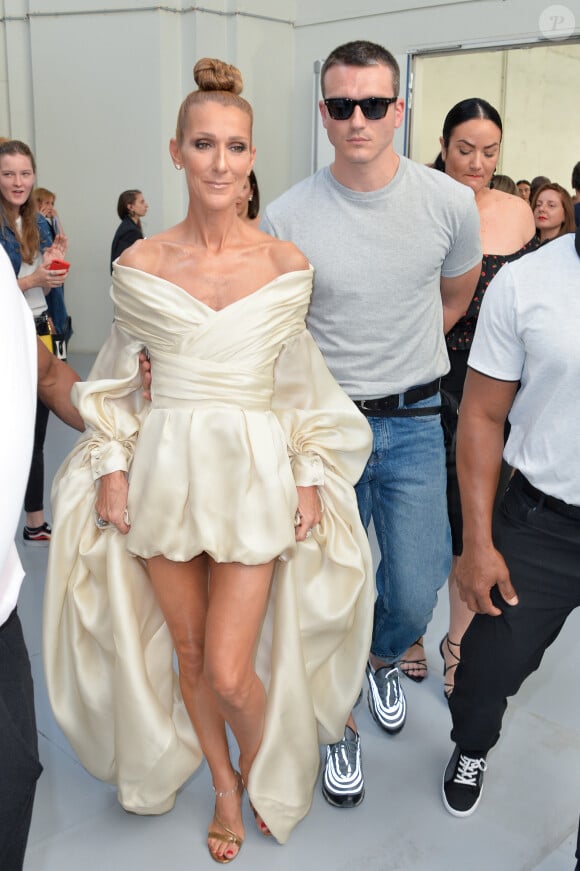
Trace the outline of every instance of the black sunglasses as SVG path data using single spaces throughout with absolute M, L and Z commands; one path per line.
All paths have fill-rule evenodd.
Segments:
M 348 98 L 333 98 L 325 99 L 324 103 L 332 120 L 346 120 L 350 119 L 354 112 L 356 106 L 359 106 L 365 118 L 369 120 L 378 120 L 384 118 L 390 104 L 396 102 L 397 97 L 371 97 L 360 100 L 356 100 Z

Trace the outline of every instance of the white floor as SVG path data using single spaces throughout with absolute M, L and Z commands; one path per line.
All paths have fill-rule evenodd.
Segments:
M 508 709 L 501 742 L 490 757 L 483 801 L 474 817 L 461 821 L 446 814 L 440 799 L 440 777 L 451 752 L 449 714 L 442 693 L 441 662 L 437 648 L 446 626 L 447 607 L 445 590 L 425 640 L 431 673 L 420 686 L 405 679 L 408 707 L 408 722 L 399 736 L 387 737 L 372 721 L 365 700 L 356 711 L 363 744 L 367 796 L 358 810 L 331 809 L 317 789 L 311 812 L 283 847 L 257 833 L 246 801 L 245 809 L 246 841 L 234 867 L 256 871 L 396 871 L 464 871 L 572 871 L 580 802 L 580 719 L 579 714 L 580 610 L 574 613 L 536 675 L 532 676 Z M 183 871 L 214 867 L 205 848 L 205 833 L 211 814 L 211 790 L 206 766 L 186 784 L 173 811 L 163 817 L 139 817 L 126 814 L 117 803 L 114 788 L 95 780 L 81 767 L 54 720 L 46 697 L 41 660 L 41 613 L 47 550 L 20 548 L 27 575 L 19 607 L 35 676 L 40 752 L 45 771 L 39 781 L 25 871 L 133 871 Z M 76 437 L 51 415 L 46 447 L 47 475 L 49 480 Z M 77 356 L 71 361 L 84 377 L 89 359 Z

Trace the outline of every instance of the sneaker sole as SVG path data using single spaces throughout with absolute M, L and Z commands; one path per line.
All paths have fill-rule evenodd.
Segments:
M 442 798 L 445 809 L 452 815 L 457 818 L 465 818 L 471 816 L 475 811 L 480 803 L 483 792 L 483 784 L 478 797 L 471 808 L 465 811 L 461 811 L 454 808 L 448 803 L 445 792 L 445 780 L 442 781 Z
M 349 809 L 359 806 L 363 801 L 365 794 L 364 787 L 362 792 L 353 796 L 352 795 L 341 797 L 327 791 L 322 784 L 321 790 L 324 798 L 332 807 Z

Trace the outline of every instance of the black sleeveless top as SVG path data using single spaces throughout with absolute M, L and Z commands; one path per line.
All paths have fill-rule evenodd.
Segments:
M 504 263 L 516 260 L 525 254 L 539 248 L 539 240 L 534 236 L 530 241 L 517 251 L 511 254 L 496 255 L 492 254 L 483 254 L 481 274 L 474 295 L 466 312 L 446 335 L 447 348 L 451 351 L 465 351 L 470 349 L 473 338 L 482 300 L 488 285 Z

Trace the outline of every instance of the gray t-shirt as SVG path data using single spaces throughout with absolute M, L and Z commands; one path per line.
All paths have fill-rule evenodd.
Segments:
M 460 276 L 481 260 L 479 218 L 472 191 L 440 172 L 401 157 L 396 174 L 386 187 L 372 192 L 356 192 L 338 183 L 327 166 L 293 187 L 267 207 L 260 227 L 278 238 L 291 240 L 308 258 L 315 268 L 314 290 L 308 314 L 308 326 L 335 378 L 352 399 L 375 398 L 402 392 L 411 387 L 431 382 L 448 371 L 449 363 L 444 339 L 440 278 Z

